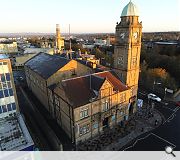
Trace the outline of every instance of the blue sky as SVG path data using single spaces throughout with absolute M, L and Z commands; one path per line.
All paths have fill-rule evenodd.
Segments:
M 0 0 L 0 4 L 1 8 L 0 10 L 1 16 L 0 29 L 0 33 L 25 32 L 55 32 L 55 24 L 59 23 L 61 28 L 61 32 L 66 33 L 68 32 L 68 25 L 71 24 L 71 31 L 74 33 L 81 33 L 104 32 L 115 32 L 115 26 L 117 21 L 120 21 L 120 17 L 122 10 L 129 0 Z M 180 31 L 180 0 L 131 0 L 138 6 L 140 13 L 140 19 L 143 23 L 143 31 Z

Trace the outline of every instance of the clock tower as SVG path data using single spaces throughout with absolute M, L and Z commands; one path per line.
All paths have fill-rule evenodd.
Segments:
M 116 40 L 116 42 L 114 52 L 114 69 L 115 71 L 123 82 L 132 89 L 132 96 L 137 96 L 138 83 L 140 68 L 140 60 L 141 44 L 142 28 L 142 24 L 139 20 L 139 14 L 136 6 L 130 1 L 125 7 L 122 12 L 121 17 L 121 22 L 117 23 L 115 36 Z

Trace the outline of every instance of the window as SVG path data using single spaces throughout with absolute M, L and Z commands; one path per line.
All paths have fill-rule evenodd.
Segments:
M 81 127 L 80 128 L 79 132 L 81 136 L 82 135 L 87 134 L 90 130 L 90 125 L 88 124 L 86 125 L 85 125 Z
M 60 104 L 59 100 L 57 96 L 55 96 L 55 104 L 56 106 L 60 106 Z
M 96 122 L 93 124 L 93 128 L 96 129 L 97 129 L 99 125 L 98 126 L 98 122 Z
M 0 98 L 4 98 L 3 91 L 1 89 L 0 94 Z
M 126 94 L 124 93 L 120 95 L 120 101 L 121 103 L 126 101 Z
M 126 94 L 124 92 L 122 95 L 123 99 L 122 97 L 124 103 L 126 100 Z
M 5 92 L 4 93 L 5 97 L 9 97 L 9 94 L 7 89 L 3 91 Z
M 1 106 L 0 107 L 0 114 L 3 113 Z
M 80 110 L 80 119 L 82 119 L 88 117 L 88 108 L 84 108 Z
M 1 74 L 0 77 L 2 82 L 5 82 L 5 78 L 4 74 Z
M 110 105 L 108 100 L 105 100 L 107 101 L 103 103 L 103 111 L 107 111 L 108 110 Z
M 133 57 L 132 60 L 132 66 L 135 67 L 137 62 L 137 58 L 135 57 Z
M 6 73 L 6 80 L 9 81 L 10 81 L 10 74 L 8 73 Z
M 12 109 L 15 110 L 16 110 L 16 104 L 14 103 L 12 103 Z
M 9 95 L 12 96 L 13 96 L 13 90 L 11 89 L 9 89 Z
M 2 111 L 5 112 L 7 112 L 7 109 L 5 105 L 2 106 Z
M 121 65 L 121 67 L 124 63 L 124 58 L 123 57 L 119 57 L 118 60 L 118 65 Z
M 8 104 L 7 107 L 8 111 L 12 111 L 11 104 Z

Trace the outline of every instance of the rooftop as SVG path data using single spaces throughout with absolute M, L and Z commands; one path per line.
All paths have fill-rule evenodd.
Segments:
M 128 16 L 139 16 L 139 12 L 137 6 L 130 1 L 124 8 L 122 12 L 121 17 Z
M 52 75 L 57 72 L 57 71 L 63 67 L 72 60 L 69 60 L 65 58 L 61 57 L 57 55 L 51 55 L 44 53 L 40 53 L 34 57 L 33 58 L 26 62 L 25 66 L 29 67 L 32 70 L 37 73 L 45 79 L 47 79 Z
M 115 73 L 111 71 L 104 71 L 106 72 L 101 72 L 85 76 L 82 76 L 80 77 L 62 81 L 62 86 L 64 90 L 67 97 L 68 97 L 69 101 L 74 108 L 81 106 L 82 106 L 89 103 L 91 99 L 96 97 L 98 95 L 96 95 L 99 91 L 101 87 L 106 79 L 112 84 L 115 90 L 120 92 L 130 89 L 120 81 Z
M 0 59 L 8 59 L 8 56 L 4 54 L 0 54 Z
M 12 41 L 1 41 L 0 44 L 11 44 L 15 42 Z
M 22 118 L 21 115 L 18 114 L 7 118 L 4 118 L 0 119 L 0 151 L 19 151 L 31 146 L 34 145 L 34 144 Z

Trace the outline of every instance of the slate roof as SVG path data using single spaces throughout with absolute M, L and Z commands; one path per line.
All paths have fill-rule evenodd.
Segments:
M 55 73 L 60 69 L 65 66 L 65 65 L 71 61 L 72 60 L 69 60 L 65 58 L 61 57 L 57 55 L 51 55 L 46 53 L 42 53 L 43 52 L 39 53 L 39 54 L 28 61 L 26 62 L 25 66 L 26 66 L 38 74 L 45 79 L 47 79 Z
M 104 82 L 106 78 L 101 77 L 94 75 L 90 75 L 91 81 L 91 89 L 98 91 L 99 91 Z
M 106 79 L 113 85 L 114 89 L 119 91 L 120 92 L 130 89 L 129 88 L 121 82 L 114 74 L 113 72 L 109 71 L 104 71 L 106 72 L 102 72 L 90 75 L 80 77 L 62 81 L 62 86 L 69 101 L 74 108 L 76 108 L 80 106 L 82 106 L 89 103 L 91 99 L 97 97 L 96 92 L 98 93 L 98 92 Z

